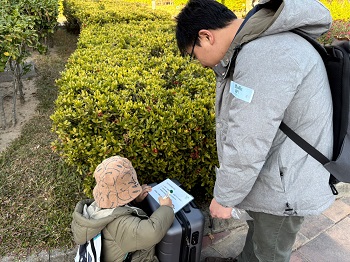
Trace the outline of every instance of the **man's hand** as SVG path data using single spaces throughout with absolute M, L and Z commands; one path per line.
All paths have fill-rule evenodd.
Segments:
M 232 207 L 225 207 L 221 205 L 213 198 L 210 205 L 209 209 L 210 209 L 211 216 L 214 218 L 230 219 L 231 217 Z
M 148 194 L 152 189 L 152 187 L 147 185 L 148 184 L 144 184 L 140 187 L 142 187 L 142 190 L 140 194 L 138 194 L 140 195 L 136 197 L 135 200 L 137 203 L 142 202 Z

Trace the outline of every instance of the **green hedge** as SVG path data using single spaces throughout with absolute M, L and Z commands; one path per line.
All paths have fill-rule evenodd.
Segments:
M 333 20 L 340 20 L 344 21 L 349 22 L 350 18 L 350 1 L 348 0 L 332 0 L 334 1 L 326 0 L 321 0 L 322 3 L 330 10 Z
M 326 7 L 330 9 L 332 16 L 334 20 L 338 20 L 349 21 L 350 19 L 350 1 L 346 0 L 320 0 Z M 246 9 L 246 0 L 219 0 L 217 1 L 225 5 L 230 9 L 236 12 L 241 12 L 245 13 Z M 151 6 L 152 0 L 125 0 L 123 1 L 134 3 L 142 3 Z M 174 0 L 174 6 L 178 6 L 177 7 L 185 5 L 189 0 Z M 171 6 L 168 8 L 173 12 Z M 247 8 L 250 9 L 250 6 Z M 178 11 L 181 9 L 177 9 Z
M 237 11 L 245 11 L 245 7 L 246 1 L 244 0 L 221 0 L 217 1 L 225 5 L 232 10 Z M 124 0 L 125 2 L 136 3 L 142 3 L 151 6 L 152 2 L 152 0 Z M 183 6 L 189 1 L 187 0 L 173 0 L 173 5 L 176 6 Z M 157 2 L 159 1 L 155 0 L 157 4 Z
M 147 20 L 160 22 L 164 20 L 166 21 L 171 19 L 170 13 L 160 10 L 152 10 L 150 5 L 146 5 L 141 3 L 131 3 L 115 0 L 102 0 L 98 1 L 84 0 L 64 0 L 63 4 L 64 8 L 64 16 L 66 17 L 69 27 L 74 27 L 78 24 L 81 27 L 91 23 L 96 23 L 100 24 L 109 23 L 127 23 L 131 21 L 140 21 Z
M 172 21 L 164 22 L 141 21 L 124 24 L 87 25 L 81 33 L 77 50 L 70 58 L 66 69 L 57 83 L 61 91 L 56 102 L 56 110 L 52 117 L 54 130 L 60 138 L 52 146 L 61 153 L 69 163 L 78 167 L 82 173 L 89 174 L 85 179 L 85 191 L 89 196 L 94 183 L 91 175 L 98 163 L 108 156 L 119 154 L 131 160 L 142 183 L 159 182 L 167 178 L 178 178 L 188 191 L 203 185 L 206 189 L 201 192 L 211 194 L 213 188 L 216 160 L 214 99 L 215 93 L 214 76 L 211 70 L 205 69 L 195 63 L 189 63 L 188 59 L 180 57 L 175 42 Z

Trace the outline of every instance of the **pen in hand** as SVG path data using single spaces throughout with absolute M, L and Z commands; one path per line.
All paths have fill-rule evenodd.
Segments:
M 169 190 L 171 191 L 168 191 L 167 195 L 164 196 L 163 199 L 169 198 L 171 196 L 169 195 L 173 193 L 173 190 Z
M 161 196 L 160 195 L 158 199 L 160 206 L 166 205 L 172 208 L 174 208 L 173 203 L 172 205 L 172 201 L 170 197 L 167 196 L 171 194 L 167 194 L 167 195 L 163 197 Z

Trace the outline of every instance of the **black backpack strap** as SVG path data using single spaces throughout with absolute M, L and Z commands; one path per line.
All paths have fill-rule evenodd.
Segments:
M 282 131 L 294 142 L 306 152 L 323 165 L 331 161 L 329 159 L 316 149 L 301 137 L 297 134 L 289 127 L 283 122 L 282 121 L 279 128 Z
M 242 23 L 238 29 L 236 33 L 236 35 L 239 33 L 246 23 L 253 15 L 259 11 L 264 8 L 274 10 L 276 11 L 279 8 L 283 1 L 281 0 L 270 0 L 269 2 L 262 4 L 258 4 L 253 7 L 246 15 Z M 260 34 L 255 36 L 254 39 L 251 39 L 246 41 L 239 44 L 235 47 L 233 55 L 230 62 L 229 68 L 224 77 L 225 78 L 226 78 L 233 74 L 235 65 L 236 57 L 237 59 L 238 54 L 244 45 L 254 40 L 259 37 Z
M 229 65 L 229 68 L 226 73 L 224 77 L 225 78 L 226 78 L 233 74 L 235 67 L 236 57 L 237 59 L 238 54 L 244 45 L 253 40 L 255 39 L 251 39 L 251 40 L 239 44 L 234 48 L 234 52 Z M 239 33 L 244 26 L 245 24 L 250 18 L 252 16 L 261 9 L 263 5 L 262 4 L 258 4 L 249 11 L 244 19 L 242 23 L 238 29 L 236 33 L 236 35 Z
M 87 243 L 83 243 L 85 244 L 79 245 L 78 253 L 79 257 L 79 262 L 87 262 L 87 253 L 86 251 Z
M 93 254 L 95 261 L 97 257 L 96 250 L 93 239 L 91 239 L 90 242 L 91 247 Z

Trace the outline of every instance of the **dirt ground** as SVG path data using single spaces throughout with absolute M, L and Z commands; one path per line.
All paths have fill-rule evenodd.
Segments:
M 36 95 L 36 91 L 35 78 L 29 80 L 27 79 L 23 80 L 24 89 L 23 89 L 25 101 L 22 105 L 19 99 L 19 96 L 17 96 L 16 108 L 17 124 L 13 126 L 12 121 L 13 117 L 12 116 L 13 105 L 12 90 L 12 82 L 4 82 L 0 83 L 0 87 L 3 95 L 4 95 L 4 103 L 5 119 L 8 126 L 6 128 L 0 124 L 0 153 L 5 150 L 10 143 L 14 140 L 20 136 L 22 128 L 27 121 L 35 114 L 38 103 Z

